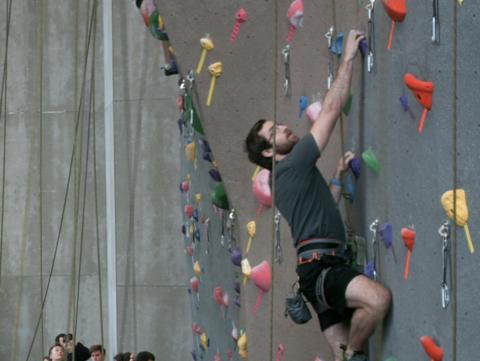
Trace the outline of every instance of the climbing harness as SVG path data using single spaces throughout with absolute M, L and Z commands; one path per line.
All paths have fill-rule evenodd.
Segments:
M 284 92 L 284 96 L 288 97 L 290 94 L 290 52 L 291 48 L 290 44 L 288 44 L 282 49 L 283 61 L 284 59 L 285 75 L 283 88 Z
M 370 73 L 374 67 L 375 61 L 375 35 L 374 16 L 374 12 L 375 0 L 370 0 L 366 7 L 368 14 L 368 31 L 367 35 L 368 43 L 367 68 L 368 72 Z
M 450 302 L 450 298 L 449 289 L 447 282 L 447 270 L 449 254 L 450 225 L 450 223 L 448 220 L 442 224 L 442 225 L 439 229 L 439 234 L 442 239 L 442 271 L 441 294 L 442 308 L 445 309 L 447 308 Z

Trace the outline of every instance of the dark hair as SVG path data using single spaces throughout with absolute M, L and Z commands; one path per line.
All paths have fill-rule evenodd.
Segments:
M 57 347 L 61 347 L 63 350 L 64 348 L 60 343 L 56 343 L 50 347 L 48 353 L 48 357 L 50 358 L 51 353 L 54 348 Z
M 43 359 L 43 361 L 47 360 L 50 361 L 51 361 L 50 357 L 48 356 L 44 356 Z
M 136 361 L 148 361 L 150 360 L 155 361 L 155 358 L 153 354 L 147 351 L 141 351 L 143 352 L 139 352 L 136 357 Z
M 113 357 L 115 361 L 123 361 L 124 357 L 123 358 L 124 354 L 125 353 L 119 353 Z
M 263 156 L 262 152 L 272 147 L 272 144 L 268 142 L 265 138 L 258 134 L 261 129 L 266 121 L 265 119 L 259 119 L 254 125 L 249 132 L 245 141 L 245 149 L 248 154 L 249 160 L 263 168 L 271 170 L 272 166 L 272 157 L 267 157 Z
M 106 354 L 105 349 L 101 346 L 103 345 L 96 344 L 98 345 L 92 345 L 89 349 L 90 354 L 92 354 L 94 352 L 99 351 L 103 353 L 104 356 Z
M 59 333 L 55 338 L 55 343 L 60 343 L 60 338 L 64 338 L 64 342 L 65 342 L 69 341 L 73 339 L 73 335 L 71 333 L 65 334 L 67 333 Z

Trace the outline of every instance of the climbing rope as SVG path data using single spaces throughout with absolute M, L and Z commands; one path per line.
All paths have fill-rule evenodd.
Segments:
M 0 228 L 1 226 L 0 235 L 0 285 L 1 287 L 2 273 L 3 243 L 4 231 L 4 221 L 5 199 L 6 162 L 6 146 L 7 124 L 7 96 L 8 50 L 11 18 L 12 0 L 8 0 L 6 3 L 7 10 L 6 11 L 6 39 L 5 46 L 4 65 L 2 81 L 2 86 L 0 98 L 0 119 L 3 108 L 4 120 L 3 126 L 4 130 L 3 135 L 3 148 L 2 171 L 2 202 L 0 220 Z
M 275 258 L 275 249 L 276 243 L 275 239 L 276 233 L 275 219 L 276 211 L 276 161 L 276 136 L 277 114 L 277 103 L 278 61 L 278 11 L 278 0 L 273 1 L 274 20 L 273 22 L 274 26 L 273 37 L 274 38 L 273 47 L 275 54 L 273 58 L 273 71 L 274 77 L 273 82 L 274 86 L 273 93 L 273 121 L 272 144 L 272 163 L 271 178 L 272 186 L 271 184 L 272 204 L 272 232 L 271 265 L 271 278 L 270 301 L 270 325 L 269 334 L 270 338 L 269 353 L 269 360 L 274 360 L 275 353 L 273 340 L 274 334 L 274 300 Z
M 80 113 L 78 110 L 75 123 L 74 138 L 70 160 L 69 169 L 64 197 L 57 236 L 47 283 L 45 290 L 45 294 L 43 295 L 41 309 L 36 324 L 34 334 L 27 353 L 26 361 L 28 361 L 30 358 L 39 328 L 49 291 L 54 268 L 61 236 L 66 209 L 71 180 L 77 142 L 77 137 L 80 121 L 79 117 Z M 92 28 L 92 22 L 90 21 L 90 25 L 87 31 L 88 35 L 88 40 L 84 57 L 83 76 L 82 84 L 85 84 L 86 78 L 86 69 L 90 47 L 90 43 Z M 84 86 L 83 85 L 80 98 L 82 104 Z M 92 16 L 90 20 L 93 20 Z

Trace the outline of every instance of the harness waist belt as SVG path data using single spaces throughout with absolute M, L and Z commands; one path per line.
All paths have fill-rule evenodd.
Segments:
M 304 241 L 300 241 L 297 246 L 297 254 L 299 261 L 313 259 L 318 259 L 324 255 L 332 255 L 342 257 L 344 257 L 346 245 L 345 242 L 333 239 L 319 238 L 315 238 L 307 240 Z M 303 246 L 304 247 L 308 245 L 313 245 L 306 250 L 302 250 Z

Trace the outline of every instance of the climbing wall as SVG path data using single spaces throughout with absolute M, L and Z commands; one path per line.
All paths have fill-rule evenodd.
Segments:
M 377 279 L 393 291 L 393 305 L 385 323 L 369 340 L 370 360 L 429 360 L 419 340 L 423 336 L 430 336 L 443 350 L 445 360 L 474 360 L 478 319 L 473 300 L 478 293 L 475 265 L 478 253 L 469 253 L 464 228 L 451 225 L 446 256 L 447 270 L 445 280 L 450 292 L 450 300 L 443 307 L 441 295 L 443 242 L 438 230 L 448 219 L 440 201 L 443 193 L 454 188 L 465 189 L 469 213 L 468 223 L 474 245 L 478 237 L 478 199 L 474 179 L 478 179 L 476 142 L 479 125 L 475 118 L 474 88 L 478 81 L 477 66 L 479 51 L 473 44 L 475 21 L 480 5 L 467 0 L 462 7 L 455 1 L 439 2 L 440 38 L 438 43 L 432 43 L 432 2 L 407 2 L 407 15 L 403 22 L 396 23 L 390 50 L 386 50 L 392 23 L 380 1 L 375 2 L 372 18 L 374 27 L 368 25 L 367 1 L 340 0 L 317 3 L 305 2 L 304 26 L 294 35 L 290 51 L 290 94 L 285 96 L 283 89 L 285 71 L 283 54 L 288 30 L 286 15 L 290 1 L 244 1 L 200 3 L 188 0 L 183 2 L 165 1 L 158 5 L 166 24 L 182 75 L 196 68 L 201 53 L 200 40 L 208 32 L 215 46 L 206 56 L 206 62 L 201 73 L 195 76 L 190 92 L 205 134 L 196 140 L 198 148 L 207 137 L 228 195 L 230 208 L 235 208 L 239 246 L 244 253 L 247 242 L 246 223 L 256 220 L 256 232 L 250 252 L 245 255 L 253 266 L 266 259 L 273 268 L 271 288 L 256 317 L 252 313 L 257 290 L 251 283 L 241 287 L 238 328 L 247 331 L 249 360 L 267 360 L 276 356 L 278 344 L 284 344 L 286 360 L 313 360 L 317 355 L 324 360 L 332 359 L 315 321 L 300 327 L 283 318 L 284 299 L 295 277 L 295 261 L 288 228 L 283 221 L 280 228 L 283 263 L 274 262 L 272 211 L 267 209 L 256 215 L 258 204 L 251 191 L 251 178 L 254 168 L 243 151 L 243 141 L 252 124 L 258 119 L 275 117 L 299 134 L 307 133 L 310 125 L 304 116 L 299 117 L 299 98 L 304 95 L 310 103 L 326 94 L 329 65 L 334 72 L 339 59 L 329 51 L 325 34 L 334 25 L 334 36 L 353 28 L 372 30 L 370 40 L 375 39 L 373 68 L 368 72 L 366 59 L 355 59 L 352 89 L 352 107 L 339 121 L 329 145 L 318 163 L 328 180 L 341 153 L 350 148 L 359 155 L 368 150 L 375 155 L 380 169 L 376 172 L 363 163 L 360 179 L 350 184 L 355 194 L 353 202 L 344 201 L 342 208 L 349 232 L 366 250 L 368 261 L 376 260 Z M 218 318 L 219 307 L 215 307 L 211 284 L 201 303 L 210 297 L 210 305 L 197 309 L 199 317 L 210 317 L 211 343 L 224 344 L 218 349 L 226 360 L 226 334 L 232 326 Z M 433 104 L 426 117 L 422 133 L 417 130 L 423 107 L 404 83 L 405 72 L 434 84 Z M 223 62 L 223 73 L 216 81 L 211 107 L 206 105 L 211 78 L 206 67 L 217 61 Z M 407 251 L 401 233 L 403 227 L 416 235 L 407 278 L 405 274 Z M 235 21 L 235 13 L 241 6 L 248 11 L 248 20 L 241 24 L 236 43 L 229 40 Z M 242 276 L 228 268 L 218 279 L 229 286 Z M 205 271 L 217 268 L 217 258 L 209 256 L 202 265 Z M 206 172 L 198 159 L 197 169 L 184 167 L 184 172 Z M 360 264 L 367 262 L 363 249 L 359 247 Z M 222 250 L 218 255 L 227 263 L 229 254 Z M 446 208 L 461 210 L 460 201 Z M 213 187 L 198 180 L 200 189 Z M 211 247 L 222 247 L 217 236 Z M 387 224 L 391 226 L 393 237 L 389 237 Z

